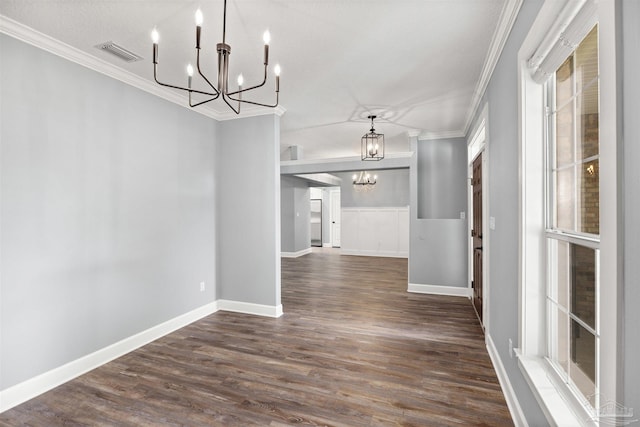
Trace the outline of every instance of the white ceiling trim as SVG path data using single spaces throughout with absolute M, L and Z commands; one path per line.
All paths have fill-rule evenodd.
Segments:
M 524 0 L 507 0 L 502 9 L 496 29 L 493 35 L 489 50 L 479 79 L 474 92 L 471 107 L 468 111 L 463 131 L 463 137 L 467 134 L 477 113 L 481 99 L 485 92 L 493 72 L 501 55 L 502 51 Z
M 434 140 L 441 139 L 460 138 L 465 136 L 466 132 L 462 130 L 457 131 L 435 132 L 423 132 L 418 135 L 418 140 Z
M 70 61 L 110 77 L 154 95 L 184 107 L 192 109 L 185 104 L 185 99 L 174 92 L 120 68 L 60 41 L 0 14 L 0 32 Z M 217 112 L 207 109 L 199 109 L 194 111 L 214 119 L 218 120 Z
M 217 116 L 217 120 L 221 121 L 225 121 L 230 120 L 241 118 L 253 117 L 273 114 L 280 117 L 286 113 L 286 109 L 279 104 L 276 108 L 259 108 L 261 107 L 246 109 L 248 110 L 242 110 L 241 115 L 236 114 L 230 110 L 224 113 L 216 112 Z
M 347 157 L 326 158 L 316 159 L 292 160 L 284 160 L 280 162 L 281 166 L 305 165 L 347 162 L 351 162 L 358 161 L 364 164 L 374 165 L 376 162 L 363 162 L 360 156 L 351 156 Z M 384 159 L 402 159 L 411 158 L 414 152 L 399 152 L 395 153 L 386 153 Z
M 398 169 L 410 168 L 411 160 L 414 155 L 413 151 L 403 153 L 394 153 L 394 156 L 385 156 L 385 158 L 379 161 L 362 161 L 359 156 L 328 159 L 322 159 L 298 161 L 280 161 L 280 173 L 286 175 L 292 175 L 318 173 L 329 173 L 366 170 L 369 171 L 375 170 Z
M 221 113 L 206 107 L 192 108 L 186 103 L 186 99 L 173 91 L 100 59 L 5 16 L 0 13 L 0 32 L 53 54 L 129 85 L 203 115 L 219 121 L 273 114 L 281 116 L 287 111 L 284 107 L 279 106 L 274 109 L 249 108 L 239 116 L 232 112 Z
M 313 184 L 320 184 L 328 186 L 340 186 L 342 179 L 333 175 L 326 173 L 316 173 L 314 174 L 299 174 L 294 176 L 307 181 Z

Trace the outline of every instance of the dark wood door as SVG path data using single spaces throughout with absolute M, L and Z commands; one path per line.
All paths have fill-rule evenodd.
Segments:
M 472 231 L 473 243 L 473 280 L 472 284 L 473 290 L 473 304 L 480 320 L 482 323 L 483 303 L 483 237 L 482 232 L 483 228 L 482 207 L 482 153 L 473 161 L 473 173 L 472 177 L 473 199 L 472 203 L 473 215 Z

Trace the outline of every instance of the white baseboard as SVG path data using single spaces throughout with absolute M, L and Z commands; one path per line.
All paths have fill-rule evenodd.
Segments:
M 281 257 L 286 258 L 296 258 L 304 255 L 309 254 L 312 252 L 312 248 L 308 248 L 295 252 L 281 252 Z
M 265 305 L 250 303 L 227 300 L 217 300 L 219 310 L 235 312 L 239 313 L 263 316 L 276 318 L 283 315 L 283 309 L 282 305 L 274 306 Z
M 218 302 L 217 301 L 191 311 L 115 343 L 104 348 L 18 384 L 0 391 L 0 413 L 5 411 L 39 395 L 94 369 L 189 324 L 218 311 Z
M 516 427 L 529 427 L 516 395 L 513 389 L 494 343 L 489 333 L 486 333 L 486 346 L 491 360 L 495 370 L 509 409 L 511 416 Z
M 437 285 L 417 284 L 409 283 L 407 291 L 413 293 L 433 294 L 437 295 L 456 296 L 471 298 L 472 294 L 472 290 L 467 287 L 463 287 L 445 286 Z
M 332 244 L 333 243 L 324 243 L 323 246 L 325 248 L 331 248 L 333 247 Z
M 283 315 L 283 305 L 271 306 L 227 300 L 218 300 L 172 319 L 110 345 L 104 348 L 1 391 L 0 392 L 0 413 L 12 408 L 111 361 L 207 316 L 221 310 L 275 318 Z
M 408 258 L 408 252 L 375 251 L 369 250 L 342 249 L 341 250 L 340 255 L 361 256 L 381 257 L 402 258 Z

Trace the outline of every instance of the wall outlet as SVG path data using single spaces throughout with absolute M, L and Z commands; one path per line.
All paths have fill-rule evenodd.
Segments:
M 490 217 L 489 220 L 489 227 L 491 230 L 495 230 L 495 217 Z
M 508 340 L 509 348 L 509 354 L 512 359 L 514 357 L 513 344 L 512 339 L 510 339 Z
M 466 212 L 462 211 L 460 213 L 460 219 L 464 220 L 466 217 Z
M 203 281 L 204 282 L 200 282 L 200 291 L 203 292 L 205 291 L 205 282 Z

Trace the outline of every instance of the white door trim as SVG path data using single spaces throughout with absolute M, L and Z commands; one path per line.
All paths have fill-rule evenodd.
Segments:
M 340 238 L 336 243 L 335 234 L 335 222 L 336 218 L 334 216 L 335 211 L 334 202 L 334 195 L 337 194 L 340 198 L 340 188 L 336 189 L 329 190 L 329 205 L 330 219 L 329 217 L 330 225 L 330 247 L 340 247 L 341 245 Z M 337 218 L 338 222 L 338 226 L 340 226 L 340 218 Z M 337 210 L 339 216 L 340 209 Z
M 482 294 L 483 298 L 482 311 L 483 326 L 487 334 L 489 333 L 490 317 L 490 312 L 489 308 L 490 302 L 489 261 L 490 254 L 489 199 L 489 170 L 488 166 L 489 162 L 489 147 L 488 104 L 485 104 L 479 116 L 473 131 L 470 133 L 471 137 L 468 141 L 468 159 L 469 183 L 472 176 L 473 161 L 482 153 L 482 203 L 483 207 L 482 218 L 483 222 L 482 226 L 483 246 L 483 287 Z M 472 186 L 468 185 L 468 229 L 469 243 L 468 264 L 469 266 L 468 277 L 469 289 L 473 278 L 473 242 L 471 237 L 472 221 L 473 193 Z

